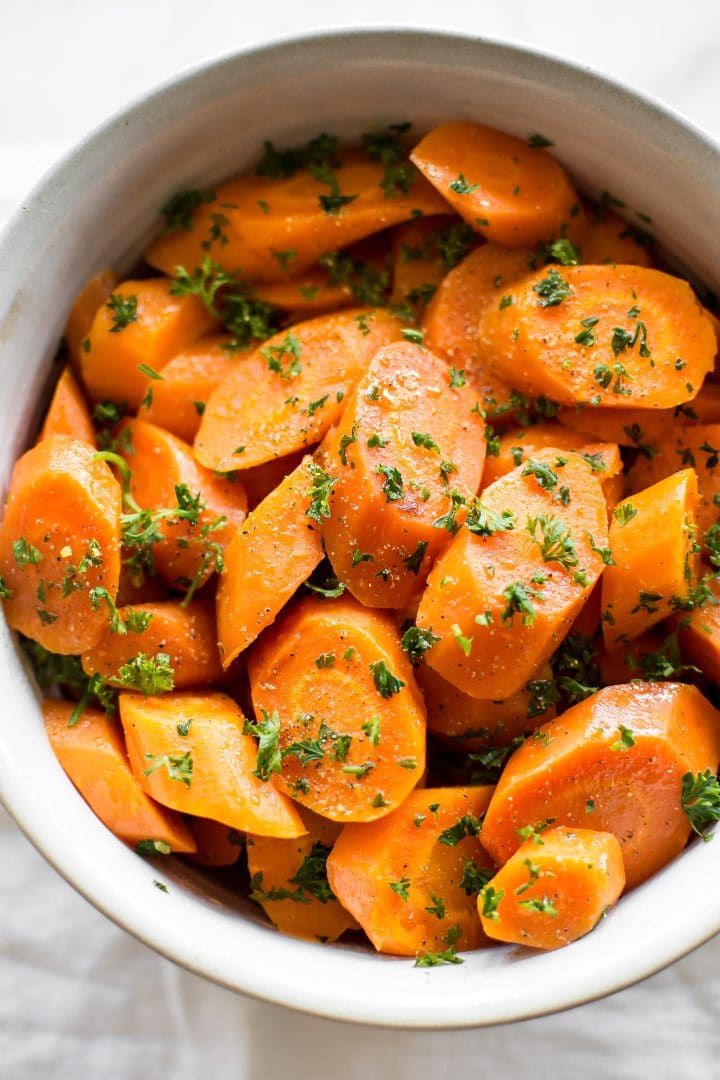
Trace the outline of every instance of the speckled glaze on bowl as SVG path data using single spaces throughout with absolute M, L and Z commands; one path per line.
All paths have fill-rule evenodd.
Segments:
M 720 229 L 720 150 L 690 123 L 627 89 L 553 57 L 492 41 L 432 32 L 386 30 L 320 34 L 235 54 L 182 74 L 137 102 L 86 138 L 29 196 L 0 241 L 0 484 L 4 493 L 13 462 L 34 430 L 53 378 L 52 359 L 69 304 L 88 277 L 104 266 L 131 267 L 159 223 L 157 211 L 170 194 L 241 171 L 255 160 L 263 139 L 293 144 L 324 130 L 352 139 L 371 126 L 412 119 L 418 131 L 449 118 L 473 118 L 524 136 L 539 130 L 549 138 L 581 188 L 593 194 L 607 188 L 625 201 L 629 219 L 637 209 L 650 216 L 658 239 L 713 289 L 720 285 L 716 247 Z M 35 689 L 4 623 L 0 624 L 0 797 L 21 828 L 56 869 L 97 908 L 164 956 L 227 987 L 322 1016 L 377 1025 L 423 1028 L 469 1027 L 518 1020 L 576 1005 L 638 981 L 687 953 L 720 930 L 720 843 L 691 845 L 678 860 L 625 898 L 594 933 L 565 949 L 547 955 L 506 947 L 466 955 L 464 965 L 416 970 L 410 960 L 382 957 L 353 945 L 320 946 L 278 935 L 254 908 L 187 866 L 169 859 L 153 865 L 133 854 L 98 822 L 63 774 L 46 740 Z M 167 883 L 167 894 L 152 886 L 155 878 Z

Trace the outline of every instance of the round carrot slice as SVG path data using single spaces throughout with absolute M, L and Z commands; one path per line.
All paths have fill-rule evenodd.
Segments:
M 556 827 L 546 831 L 523 844 L 490 881 L 478 897 L 478 907 L 484 931 L 492 939 L 547 950 L 562 947 L 590 932 L 621 895 L 625 882 L 622 850 L 614 835 L 589 829 Z
M 260 349 L 239 360 L 235 372 L 210 395 L 195 442 L 195 456 L 204 466 L 219 471 L 246 469 L 305 448 L 319 441 L 342 414 L 344 398 L 350 393 L 372 357 L 381 346 L 401 337 L 401 322 L 382 309 L 356 309 L 309 320 L 271 338 Z
M 327 875 L 327 859 L 341 831 L 341 826 L 302 807 L 298 812 L 307 830 L 306 835 L 292 840 L 281 840 L 249 834 L 247 838 L 248 868 L 251 878 L 251 897 L 258 902 L 275 925 L 281 932 L 305 939 L 333 942 L 346 931 L 360 929 L 355 919 L 340 903 L 330 887 Z
M 178 690 L 217 683 L 223 675 L 216 641 L 217 635 L 212 605 L 204 601 L 193 601 L 186 608 L 174 600 L 117 608 L 118 618 L 126 628 L 126 633 L 112 633 L 109 623 L 93 647 L 82 654 L 83 671 L 89 676 L 98 673 L 108 681 L 116 680 L 121 667 L 141 652 L 151 657 L 166 653 L 173 672 L 174 687 Z
M 274 729 L 279 756 L 272 765 L 282 789 L 316 812 L 337 821 L 370 821 L 385 815 L 402 802 L 421 779 L 425 766 L 425 709 L 409 663 L 399 644 L 395 623 L 387 616 L 347 599 L 322 600 L 311 597 L 302 601 L 263 636 L 247 660 L 253 703 L 258 720 L 258 732 Z
M 93 646 L 102 634 L 108 618 L 106 599 L 113 603 L 118 591 L 120 567 L 120 525 L 121 491 L 107 464 L 94 458 L 94 449 L 86 443 L 58 435 L 45 439 L 15 462 L 0 536 L 0 570 L 8 624 L 57 654 L 75 654 Z
M 219 822 L 199 817 L 190 817 L 187 822 L 197 845 L 197 850 L 192 857 L 193 861 L 205 866 L 214 867 L 224 867 L 234 865 L 238 860 L 245 845 L 244 834 Z
M 40 433 L 38 441 L 54 435 L 63 435 L 95 446 L 96 439 L 90 412 L 82 391 L 73 374 L 72 369 L 68 366 L 63 371 L 57 384 Z
M 545 737 L 528 740 L 510 758 L 496 788 L 483 825 L 482 842 L 499 866 L 505 863 L 526 838 L 540 837 L 551 824 L 583 828 L 589 826 L 614 834 L 622 845 L 628 888 L 641 883 L 683 850 L 692 829 L 681 800 L 682 777 L 687 773 L 716 772 L 720 755 L 720 724 L 717 711 L 695 687 L 676 683 L 647 684 L 632 683 L 604 688 L 538 729 Z
M 563 167 L 547 153 L 514 136 L 480 124 L 459 121 L 446 123 L 429 132 L 413 150 L 411 160 L 458 213 L 477 230 L 492 241 L 512 247 L 527 247 L 562 234 L 562 227 L 569 222 L 578 198 Z
M 76 298 L 70 311 L 64 333 L 71 362 L 75 371 L 79 373 L 81 357 L 86 348 L 85 342 L 88 337 L 98 310 L 108 299 L 117 285 L 119 278 L 113 270 L 103 270 L 88 281 Z
M 581 453 L 594 467 L 602 483 L 623 472 L 623 464 L 617 444 L 597 441 L 552 422 L 531 425 L 523 428 L 515 428 L 505 431 L 498 437 L 497 453 L 487 457 L 483 474 L 483 488 L 487 487 L 496 480 L 536 454 L 540 449 L 553 448 L 559 450 L 575 450 Z
M 322 522 L 323 541 L 335 572 L 361 602 L 374 607 L 402 608 L 421 587 L 436 554 L 448 543 L 457 522 L 446 517 L 478 489 L 484 460 L 483 420 L 474 409 L 476 397 L 468 385 L 456 383 L 442 362 L 416 344 L 404 342 L 381 348 L 365 372 L 335 434 L 329 437 L 323 463 L 332 483 L 328 515 Z
M 667 408 L 685 403 L 696 396 L 714 361 L 716 343 L 713 329 L 687 282 L 656 270 L 637 266 L 574 266 L 544 268 L 516 284 L 504 309 L 490 309 L 481 317 L 477 341 L 496 373 L 523 392 L 546 395 L 563 404 L 632 408 Z
M 481 823 L 493 789 L 489 787 L 459 788 L 426 788 L 411 793 L 402 805 L 379 822 L 345 825 L 328 859 L 328 881 L 344 906 L 354 915 L 379 953 L 418 956 L 420 965 L 441 962 L 452 962 L 456 952 L 477 948 L 488 943 L 476 913 L 476 894 L 492 873 L 492 864 L 481 844 Z

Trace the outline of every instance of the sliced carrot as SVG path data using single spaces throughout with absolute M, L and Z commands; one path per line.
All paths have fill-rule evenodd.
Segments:
M 599 408 L 561 409 L 557 415 L 562 424 L 593 438 L 640 449 L 644 456 L 653 456 L 655 452 L 659 452 L 666 441 L 669 428 L 720 423 L 720 385 L 706 381 L 695 398 L 688 404 L 669 409 L 617 409 Z
M 523 427 L 516 427 L 502 432 L 498 438 L 497 453 L 487 456 L 482 481 L 483 489 L 536 454 L 540 449 L 553 448 L 560 450 L 575 450 L 596 461 L 597 474 L 603 483 L 623 472 L 623 464 L 617 444 L 592 440 L 553 421 Z
M 245 719 L 237 704 L 223 693 L 173 693 L 146 697 L 132 693 L 120 694 L 120 712 L 132 770 L 143 789 L 164 806 L 200 817 L 208 818 L 239 830 L 280 837 L 296 837 L 304 834 L 305 828 L 292 802 L 270 785 L 264 784 L 256 777 L 257 753 L 254 740 L 243 732 Z
M 354 198 L 337 212 L 326 212 L 321 201 L 332 194 L 326 182 L 314 178 L 305 167 L 293 175 L 271 180 L 267 175 L 244 175 L 217 188 L 215 198 L 200 205 L 191 216 L 190 228 L 167 232 L 152 245 L 145 258 L 151 265 L 171 274 L 179 264 L 189 269 L 199 266 L 208 254 L 227 271 L 238 273 L 253 281 L 278 282 L 312 267 L 323 254 L 347 246 L 375 232 L 410 218 L 415 210 L 427 215 L 446 212 L 446 204 L 416 170 L 407 164 L 403 188 L 381 187 L 386 175 L 385 167 L 358 150 L 341 151 L 332 173 L 342 195 Z
M 634 265 L 648 267 L 652 265 L 652 258 L 647 244 L 641 243 L 638 237 L 643 238 L 642 232 L 630 226 L 616 214 L 602 207 L 588 207 L 573 217 L 565 234 L 579 249 L 581 263 L 591 265 L 611 264 Z
M 571 626 L 570 633 L 583 635 L 591 640 L 600 629 L 601 623 L 602 604 L 601 599 L 602 578 L 600 578 L 587 598 Z
M 82 666 L 87 675 L 99 674 L 110 681 L 116 678 L 121 667 L 139 653 L 154 657 L 159 653 L 167 654 L 173 671 L 174 688 L 178 690 L 217 683 L 222 678 L 222 668 L 216 642 L 217 635 L 212 605 L 205 601 L 194 601 L 186 607 L 175 601 L 161 601 L 156 603 L 135 605 L 128 608 L 118 608 L 118 616 L 128 627 L 126 634 L 111 633 L 109 624 L 93 647 L 82 654 Z M 132 628 L 139 623 L 146 628 L 136 631 Z
M 62 435 L 88 443 L 93 447 L 97 442 L 90 412 L 82 391 L 74 376 L 71 368 L 67 366 L 63 371 L 56 385 L 51 402 L 45 417 L 38 441 L 54 435 Z
M 23 455 L 14 466 L 0 534 L 0 577 L 4 584 L 5 612 L 9 625 L 56 653 L 72 655 L 91 647 L 100 638 L 108 618 L 105 596 L 113 602 L 117 594 L 120 569 L 120 487 L 105 462 L 94 459 L 94 449 L 86 443 L 58 435 L 45 439 Z
M 489 240 L 513 247 L 531 246 L 539 241 L 550 240 L 562 234 L 564 226 L 570 221 L 578 199 L 567 175 L 560 164 L 543 150 L 531 147 L 527 142 L 493 128 L 470 122 L 456 121 L 440 125 L 425 136 L 412 152 L 411 159 L 424 175 L 460 215 Z
M 427 723 L 429 732 L 463 750 L 476 751 L 492 746 L 504 746 L 510 744 L 516 737 L 525 735 L 556 714 L 555 705 L 549 703 L 543 692 L 553 675 L 549 665 L 545 665 L 523 690 L 503 700 L 495 701 L 473 698 L 454 687 L 427 665 L 423 664 L 416 669 L 416 678 L 422 691 L 427 711 Z
M 707 583 L 713 600 L 709 604 L 688 613 L 683 613 L 674 621 L 673 625 L 678 634 L 683 660 L 697 666 L 713 682 L 720 683 L 720 584 L 716 578 L 710 578 Z
M 330 599 L 305 598 L 269 630 L 257 644 L 248 661 L 253 704 L 259 721 L 279 726 L 279 786 L 312 810 L 336 821 L 370 821 L 383 816 L 402 802 L 421 779 L 425 765 L 425 710 L 410 664 L 400 646 L 394 621 L 383 613 L 369 610 L 347 598 Z
M 81 351 L 80 360 L 80 373 L 91 400 L 125 402 L 133 409 L 138 408 L 147 392 L 148 376 L 155 381 L 171 358 L 213 329 L 215 321 L 201 301 L 194 295 L 173 295 L 169 278 L 155 278 L 143 280 L 128 280 L 117 286 L 108 300 L 98 310 Z
M 480 319 L 478 342 L 498 377 L 511 381 L 517 389 L 530 394 L 544 394 L 564 405 L 601 405 L 614 408 L 665 408 L 680 405 L 695 397 L 707 373 L 712 369 L 715 352 L 715 332 L 686 281 L 653 269 L 634 266 L 571 266 L 544 268 L 514 286 L 510 302 L 502 309 L 489 309 Z
M 75 371 L 79 372 L 81 358 L 86 348 L 85 342 L 88 337 L 98 310 L 108 299 L 117 285 L 119 278 L 113 270 L 103 270 L 90 279 L 78 295 L 70 311 L 64 333 L 70 359 Z
M 191 447 L 164 429 L 140 420 L 125 420 L 120 429 L 119 440 L 123 456 L 132 472 L 130 490 L 132 496 L 141 508 L 150 510 L 178 507 L 177 487 L 184 485 L 192 498 L 200 494 L 204 503 L 195 523 L 186 518 L 169 517 L 161 522 L 160 531 L 163 539 L 150 547 L 152 559 L 162 577 L 171 585 L 187 587 L 193 582 L 200 586 L 212 574 L 215 564 L 212 545 L 225 546 L 245 519 L 247 502 L 243 486 L 232 477 L 217 477 L 196 463 Z
M 696 544 L 698 495 L 696 474 L 693 469 L 685 469 L 619 503 L 614 512 L 609 531 L 609 545 L 613 561 L 606 567 L 602 583 L 603 632 L 606 647 L 611 650 L 617 649 L 661 621 L 680 606 L 698 579 L 699 561 Z
M 611 652 L 603 648 L 599 650 L 598 661 L 602 685 L 612 685 L 630 682 L 637 679 L 642 680 L 658 681 L 662 678 L 677 678 L 674 660 L 679 661 L 679 652 L 675 638 L 674 646 L 670 637 L 665 638 L 658 629 L 651 629 L 639 635 L 628 644 Z M 669 674 L 664 676 L 661 672 L 666 662 L 668 666 Z
M 345 825 L 327 861 L 329 883 L 343 905 L 353 914 L 379 952 L 422 957 L 426 953 L 464 951 L 488 944 L 476 912 L 476 891 L 492 872 L 492 864 L 480 842 L 481 823 L 493 789 L 489 787 L 463 788 L 427 788 L 411 793 L 401 806 L 379 822 Z
M 500 866 L 508 860 L 523 840 L 534 834 L 540 840 L 549 823 L 612 832 L 622 845 L 628 888 L 641 883 L 681 852 L 692 829 L 681 802 L 681 779 L 688 772 L 716 771 L 720 757 L 720 715 L 695 687 L 671 682 L 659 684 L 634 683 L 609 687 L 585 699 L 539 729 L 545 737 L 528 740 L 508 759 L 483 823 L 482 843 Z
M 363 375 L 335 433 L 328 438 L 323 468 L 334 481 L 329 503 L 330 514 L 322 522 L 323 541 L 336 574 L 362 603 L 376 607 L 402 608 L 419 591 L 435 556 L 450 540 L 450 532 L 437 523 L 454 507 L 457 494 L 466 499 L 477 491 L 482 473 L 485 446 L 483 420 L 474 409 L 475 396 L 469 386 L 455 383 L 443 362 L 416 344 L 401 342 L 380 349 Z
M 224 867 L 233 865 L 237 862 L 244 847 L 244 836 L 235 829 L 209 819 L 196 817 L 188 819 L 188 825 L 197 845 L 197 850 L 192 859 L 203 866 Z
M 139 417 L 166 429 L 185 441 L 192 443 L 200 424 L 207 402 L 215 388 L 234 371 L 237 361 L 247 350 L 230 351 L 225 347 L 231 339 L 226 336 L 213 336 L 203 338 L 176 355 L 162 368 L 162 380 L 148 379 L 145 384 L 143 404 L 138 411 Z M 148 390 L 153 390 L 148 400 Z
M 500 700 L 520 692 L 563 639 L 604 567 L 601 553 L 608 543 L 605 502 L 597 474 L 578 453 L 545 450 L 484 490 L 479 507 L 470 510 L 468 521 L 432 568 L 417 614 L 418 626 L 440 637 L 427 654 L 427 662 L 443 677 L 464 692 L 478 698 Z
M 305 456 L 302 450 L 280 458 L 275 458 L 263 464 L 242 471 L 242 483 L 247 495 L 249 509 L 253 510 L 279 486 L 300 464 Z
M 157 846 L 157 854 L 167 853 L 167 849 L 177 852 L 195 852 L 196 846 L 192 834 L 180 815 L 158 804 L 145 793 L 130 769 L 121 730 L 117 723 L 98 710 L 85 709 L 80 718 L 73 726 L 68 726 L 75 706 L 69 702 L 47 698 L 43 701 L 43 713 L 48 737 L 61 766 L 95 814 L 118 838 L 132 845 L 146 841 Z
M 301 275 L 287 280 L 269 284 L 260 284 L 255 289 L 255 295 L 260 299 L 283 311 L 293 312 L 293 321 L 298 321 L 320 314 L 332 312 L 355 303 L 351 289 L 347 284 L 331 284 L 328 270 L 322 267 L 313 267 Z
M 720 494 L 720 423 L 687 427 L 674 426 L 665 430 L 662 440 L 645 454 L 640 454 L 627 473 L 627 485 L 631 501 L 635 494 L 668 477 L 684 467 L 690 467 L 696 471 L 700 499 L 697 516 L 698 538 L 701 542 L 703 535 L 717 522 L 719 512 L 714 497 Z
M 219 471 L 249 468 L 305 448 L 319 441 L 341 415 L 344 399 L 352 390 L 371 358 L 380 347 L 401 338 L 401 323 L 382 309 L 354 309 L 309 320 L 275 336 L 250 355 L 239 360 L 235 371 L 210 395 L 195 442 L 195 453 L 200 463 Z
M 467 252 L 473 240 L 473 231 L 460 219 L 451 214 L 418 218 L 397 226 L 393 233 L 392 250 L 392 300 L 396 303 L 409 303 L 416 312 L 421 312 L 429 301 L 448 270 L 448 245 L 458 246 Z
M 478 342 L 478 322 L 483 312 L 503 302 L 516 281 L 527 275 L 536 265 L 537 257 L 533 252 L 512 250 L 493 244 L 485 244 L 472 252 L 448 273 L 439 285 L 422 318 L 421 323 L 427 348 L 464 373 L 481 396 L 483 406 L 490 416 L 509 406 L 512 382 L 505 383 L 490 371 Z
M 568 829 L 560 826 L 543 832 L 540 845 L 528 839 L 505 863 L 478 898 L 478 907 L 484 932 L 492 939 L 547 950 L 562 947 L 590 932 L 620 896 L 626 883 L 621 846 L 614 835 L 585 828 Z
M 247 839 L 248 867 L 251 878 L 251 896 L 261 905 L 268 916 L 281 932 L 300 938 L 333 942 L 346 931 L 359 929 L 355 919 L 338 901 L 328 883 L 326 864 L 331 850 L 341 831 L 341 826 L 303 808 L 298 811 L 307 830 L 307 835 L 291 840 L 281 840 L 251 835 Z
M 220 580 L 217 597 L 218 639 L 224 666 L 228 666 L 272 622 L 289 599 L 323 559 L 323 551 L 318 523 L 310 517 L 310 491 L 312 487 L 311 460 L 308 456 L 250 514 L 227 547 L 224 558 L 225 570 Z
M 170 599 L 170 591 L 168 585 L 156 574 L 148 573 L 138 574 L 135 567 L 126 562 L 121 568 L 120 579 L 116 601 L 118 607 L 132 607 L 144 604 L 150 604 Z

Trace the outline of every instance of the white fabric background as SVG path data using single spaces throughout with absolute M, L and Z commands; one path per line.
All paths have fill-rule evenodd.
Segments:
M 232 995 L 172 966 L 107 922 L 53 872 L 0 810 L 0 1075 L 7 1080 L 137 1080 L 141 1078 L 275 1080 L 280 1078 L 429 1080 L 485 1076 L 604 1080 L 720 1076 L 720 938 L 649 981 L 604 1001 L 558 1016 L 485 1031 L 432 1034 L 361 1029 L 307 1017 Z M 0 0 L 0 225 L 47 166 L 88 129 L 131 98 L 186 65 L 281 33 L 344 25 L 414 25 L 453 28 L 523 41 L 569 56 L 660 97 L 720 137 L 720 6 L 716 0 L 573 0 L 469 0 L 451 5 L 423 0 L 369 0 L 350 6 L 326 0 L 286 3 L 279 0 L 127 0 L 113 5 L 87 0 Z

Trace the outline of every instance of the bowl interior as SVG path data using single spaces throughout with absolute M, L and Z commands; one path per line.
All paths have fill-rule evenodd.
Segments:
M 52 359 L 71 300 L 90 275 L 109 264 L 123 271 L 136 262 L 159 223 L 158 209 L 171 194 L 242 171 L 256 160 L 264 139 L 294 145 L 324 130 L 351 139 L 374 127 L 410 119 L 419 131 L 448 118 L 477 119 L 525 137 L 537 131 L 549 138 L 581 189 L 592 195 L 607 189 L 626 203 L 625 217 L 638 224 L 637 211 L 652 218 L 650 227 L 664 247 L 714 290 L 720 285 L 714 239 L 720 232 L 720 173 L 717 148 L 690 126 L 622 88 L 552 58 L 491 42 L 434 33 L 387 32 L 322 35 L 239 54 L 183 76 L 136 104 L 88 138 L 28 199 L 0 242 L 0 431 L 0 484 L 5 491 L 12 464 L 33 432 L 51 384 Z M 662 967 L 712 935 L 720 926 L 720 845 L 693 844 L 680 859 L 626 898 L 592 935 L 557 953 L 542 954 L 506 947 L 466 955 L 464 965 L 432 970 L 413 969 L 411 961 L 377 956 L 354 943 L 325 947 L 282 937 L 228 886 L 173 860 L 152 865 L 131 853 L 101 826 L 64 776 L 47 744 L 34 688 L 4 622 L 0 627 L 0 674 L 4 707 L 0 712 L 0 795 L 27 835 L 64 876 L 105 913 L 170 958 L 229 987 L 325 1016 L 377 1024 L 419 1027 L 469 1026 L 519 1019 L 570 1006 L 626 985 Z M 167 883 L 167 894 L 152 885 L 155 879 Z

